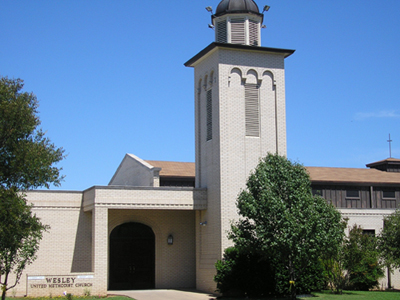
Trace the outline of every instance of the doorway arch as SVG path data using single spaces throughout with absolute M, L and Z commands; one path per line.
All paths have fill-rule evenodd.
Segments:
M 115 290 L 155 289 L 155 236 L 153 231 L 149 226 L 139 223 L 131 222 L 122 224 L 113 229 L 110 235 L 110 239 L 109 280 L 109 290 Z

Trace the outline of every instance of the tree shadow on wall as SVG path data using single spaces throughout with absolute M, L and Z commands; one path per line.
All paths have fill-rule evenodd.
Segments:
M 71 269 L 71 272 L 92 272 L 92 215 L 88 212 L 84 212 L 83 207 L 81 206 L 79 214 L 78 226 L 77 227 L 73 257 Z

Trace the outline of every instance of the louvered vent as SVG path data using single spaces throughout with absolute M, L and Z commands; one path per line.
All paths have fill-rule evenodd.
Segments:
M 212 139 L 212 90 L 208 90 L 207 93 L 206 99 L 207 101 L 206 105 L 207 115 L 207 141 Z
M 254 84 L 245 84 L 245 116 L 246 136 L 259 137 L 259 131 L 260 126 L 259 117 L 259 92 L 258 85 Z
M 218 22 L 217 23 L 217 42 L 223 43 L 227 43 L 227 25 L 226 20 Z
M 246 44 L 245 31 L 245 20 L 242 18 L 231 19 L 231 43 L 234 44 Z
M 259 23 L 253 20 L 249 20 L 249 44 L 252 46 L 258 46 L 259 44 L 258 40 L 259 38 L 259 30 L 258 32 L 259 27 Z

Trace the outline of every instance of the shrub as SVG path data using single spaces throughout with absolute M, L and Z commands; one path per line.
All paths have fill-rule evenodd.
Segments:
M 383 266 L 379 263 L 380 254 L 377 248 L 377 241 L 376 237 L 367 234 L 363 234 L 363 229 L 359 226 L 355 225 L 349 230 L 349 235 L 344 245 L 345 257 L 345 268 L 347 269 L 349 277 L 349 288 L 356 290 L 367 290 L 379 287 L 378 279 L 384 276 Z
M 73 295 L 71 293 L 67 293 L 65 296 L 67 300 L 73 300 Z
M 325 279 L 323 275 L 323 267 L 320 260 L 311 260 L 302 266 L 304 266 L 302 276 L 299 276 L 295 283 L 296 291 L 299 294 L 308 294 L 314 291 L 320 291 L 326 286 Z M 285 268 L 285 264 L 274 263 L 275 269 L 275 277 L 276 283 L 275 294 L 280 295 L 287 295 L 291 293 L 292 286 L 288 283 L 292 280 L 290 278 L 289 269 Z
M 216 264 L 217 275 L 213 278 L 217 283 L 217 290 L 225 296 L 248 296 L 252 297 L 259 296 L 263 296 L 271 294 L 275 291 L 275 286 L 274 273 L 272 270 L 270 262 L 264 259 L 261 255 L 252 252 L 246 249 L 235 247 L 231 247 L 226 249 L 222 260 L 219 260 Z

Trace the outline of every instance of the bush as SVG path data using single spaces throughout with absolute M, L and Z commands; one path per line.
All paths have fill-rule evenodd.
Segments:
M 347 269 L 349 277 L 349 289 L 368 291 L 367 290 L 379 287 L 378 279 L 384 276 L 383 266 L 379 263 L 380 254 L 377 248 L 377 241 L 376 237 L 367 234 L 363 234 L 363 229 L 355 224 L 349 231 L 349 235 L 344 246 L 345 250 L 345 268 Z
M 217 283 L 217 290 L 225 296 L 248 296 L 252 297 L 261 296 L 265 296 L 274 293 L 275 287 L 274 273 L 271 267 L 270 262 L 264 259 L 261 255 L 252 252 L 246 249 L 242 249 L 237 247 L 230 247 L 225 250 L 222 260 L 219 260 L 216 264 L 217 275 L 213 278 Z
M 299 294 L 308 294 L 314 291 L 320 291 L 326 286 L 325 279 L 323 275 L 323 267 L 320 260 L 313 261 L 308 261 L 303 270 L 302 276 L 299 276 L 295 283 L 296 291 Z M 273 266 L 276 266 L 275 270 L 275 277 L 276 283 L 275 294 L 280 295 L 290 295 L 291 291 L 290 278 L 289 270 L 285 266 L 284 264 L 280 264 L 275 262 Z

